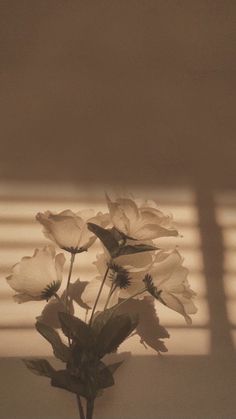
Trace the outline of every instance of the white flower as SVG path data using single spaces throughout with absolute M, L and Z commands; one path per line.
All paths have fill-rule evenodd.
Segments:
M 162 237 L 173 236 L 177 236 L 178 234 L 177 230 L 173 228 L 171 217 L 163 214 L 157 207 L 153 201 L 146 201 L 138 206 L 135 201 L 129 198 L 119 198 L 113 201 L 107 196 L 107 202 L 110 214 L 111 220 L 115 228 L 129 237 L 139 240 L 150 240 Z
M 41 249 L 36 249 L 32 257 L 23 257 L 20 262 L 13 266 L 11 275 L 6 278 L 8 283 L 18 294 L 15 295 L 15 300 L 20 303 L 32 300 L 42 300 L 44 299 L 48 300 L 60 287 L 62 279 L 62 272 L 65 261 L 63 253 L 55 255 L 55 251 L 53 247 L 47 246 Z
M 42 213 L 37 213 L 36 218 L 44 227 L 44 232 L 45 236 L 53 241 L 61 248 L 70 252 L 75 253 L 81 252 L 86 250 L 93 244 L 97 237 L 87 229 L 87 223 L 90 222 L 104 226 L 107 222 L 107 216 L 100 212 L 97 214 L 92 210 L 81 211 L 74 213 L 70 210 L 64 210 L 58 214 L 54 214 L 49 211 Z
M 140 290 L 144 288 L 143 280 L 153 262 L 153 252 L 144 253 L 120 256 L 111 262 L 110 261 L 109 256 L 105 251 L 105 253 L 97 255 L 97 259 L 94 263 L 97 268 L 99 275 L 87 285 L 82 295 L 82 300 L 91 307 L 93 306 L 97 294 L 107 268 L 109 266 L 109 272 L 105 283 L 103 287 L 102 293 L 96 310 L 103 310 L 110 292 L 113 290 L 109 305 L 109 307 L 115 305 L 118 301 L 119 298 L 128 298 Z M 138 297 L 143 299 L 143 294 Z
M 170 253 L 164 252 L 159 252 L 156 256 L 155 262 L 149 272 L 150 276 L 147 276 L 144 282 L 147 286 L 149 292 L 157 298 L 164 304 L 184 316 L 187 323 L 191 324 L 192 320 L 189 314 L 196 314 L 197 309 L 192 300 L 196 294 L 191 289 L 187 279 L 188 269 L 182 266 L 183 259 L 177 250 Z

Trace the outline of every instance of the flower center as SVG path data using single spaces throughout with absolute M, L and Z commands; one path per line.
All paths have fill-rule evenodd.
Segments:
M 53 282 L 46 286 L 46 287 L 41 293 L 41 299 L 45 299 L 47 301 L 55 294 L 60 287 L 60 281 L 53 281 Z

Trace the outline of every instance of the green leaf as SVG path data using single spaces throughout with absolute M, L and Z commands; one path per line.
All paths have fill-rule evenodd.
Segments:
M 136 240 L 122 233 L 115 228 L 110 229 L 105 229 L 102 227 L 93 223 L 88 223 L 87 225 L 89 230 L 91 231 L 98 237 L 109 252 L 112 258 L 115 258 L 119 256 L 124 255 L 139 253 L 141 252 L 157 250 L 157 247 L 150 245 L 145 244 L 129 245 L 131 244 L 126 245 L 127 238 L 134 241 Z
M 113 236 L 118 242 L 123 242 L 121 241 L 126 242 L 128 240 L 137 241 L 137 239 L 127 235 L 124 233 L 118 230 L 117 228 L 113 227 L 112 227 L 110 231 L 112 232 Z
M 75 339 L 78 344 L 81 348 L 87 348 L 91 347 L 94 342 L 94 333 L 92 329 L 84 322 L 80 319 L 67 313 L 61 312 L 59 314 L 59 318 L 62 328 L 63 333 L 68 337 L 72 337 L 72 339 Z
M 139 322 L 139 314 L 137 313 L 131 313 L 127 314 L 129 315 L 131 323 L 131 327 L 134 329 L 132 331 L 136 328 Z
M 90 395 L 89 394 L 84 383 L 77 377 L 73 376 L 66 370 L 60 370 L 54 372 L 51 382 L 52 386 L 61 388 L 73 393 L 78 394 L 84 397 L 88 397 Z
M 50 379 L 53 375 L 55 371 L 54 369 L 47 360 L 41 359 L 37 359 L 31 360 L 23 359 L 23 361 L 26 366 L 30 371 L 36 375 L 50 377 Z
M 112 386 L 114 382 L 112 371 L 101 361 L 95 364 L 90 364 L 85 368 L 79 370 L 79 376 L 72 373 L 68 370 L 53 371 L 53 373 L 51 376 L 51 382 L 52 386 L 53 386 L 65 389 L 70 392 L 81 395 L 86 398 L 93 398 L 97 396 L 100 390 Z
M 60 360 L 64 362 L 68 362 L 70 355 L 70 351 L 68 347 L 62 342 L 60 337 L 58 333 L 51 327 L 41 322 L 36 322 L 35 326 L 38 332 L 52 345 L 53 351 L 56 357 L 60 359 Z
M 93 319 L 92 326 L 92 328 L 97 335 L 99 334 L 101 330 L 105 325 L 111 316 L 112 316 L 114 309 L 117 306 L 113 306 L 112 308 L 99 312 L 96 313 Z
M 114 313 L 112 315 L 105 324 L 102 328 L 97 338 L 96 351 L 98 356 L 101 358 L 107 353 L 115 351 L 119 346 L 130 334 L 136 327 L 138 323 L 138 319 L 137 316 L 131 316 L 127 314 L 118 315 Z
M 121 248 L 120 247 L 119 256 L 124 255 L 139 253 L 149 251 L 153 251 L 158 249 L 157 247 L 150 245 L 143 244 L 140 244 L 136 245 L 126 245 Z
M 109 368 L 104 364 L 102 362 L 102 365 L 98 374 L 97 380 L 98 388 L 101 389 L 109 387 L 113 385 L 114 385 L 114 381 L 112 373 Z
M 113 258 L 119 254 L 119 243 L 115 237 L 112 231 L 111 231 L 93 223 L 87 223 L 88 229 L 92 232 L 98 237 L 109 252 Z

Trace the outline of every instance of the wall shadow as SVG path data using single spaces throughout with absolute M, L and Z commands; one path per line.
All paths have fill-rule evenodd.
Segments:
M 216 220 L 216 209 L 212 190 L 204 188 L 198 187 L 196 193 L 196 203 L 199 215 L 199 225 L 201 233 L 201 246 L 204 264 L 204 272 L 206 280 L 207 290 L 207 299 L 209 306 L 209 319 L 211 335 L 211 355 L 220 355 L 224 357 L 230 357 L 235 351 L 232 340 L 230 325 L 226 309 L 226 300 L 223 283 L 224 277 L 224 247 L 221 229 Z

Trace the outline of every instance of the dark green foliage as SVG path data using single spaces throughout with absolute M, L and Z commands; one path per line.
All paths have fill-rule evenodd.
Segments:
M 157 247 L 151 245 L 143 244 L 139 244 L 135 245 L 127 245 L 121 248 L 119 252 L 119 256 L 122 255 L 126 255 L 138 253 L 149 251 L 152 251 L 157 250 Z
M 53 374 L 51 382 L 52 386 L 61 388 L 73 393 L 78 394 L 84 397 L 88 397 L 88 393 L 86 387 L 79 377 L 74 376 L 67 370 L 60 370 L 58 371 L 57 371 Z
M 61 388 L 91 400 L 99 396 L 102 390 L 113 385 L 114 383 L 113 375 L 122 362 L 114 363 L 110 365 L 105 365 L 101 360 L 105 355 L 116 350 L 121 343 L 129 336 L 136 327 L 138 323 L 138 319 L 136 315 L 120 314 L 116 314 L 116 306 L 96 315 L 91 326 L 76 317 L 64 312 L 59 312 L 59 318 L 63 332 L 71 341 L 69 348 L 62 342 L 60 337 L 56 331 L 50 327 L 40 322 L 36 322 L 36 327 L 40 334 L 49 341 L 53 348 L 56 357 L 66 362 L 66 369 L 57 371 L 45 360 L 38 360 L 24 361 L 26 365 L 33 373 L 51 378 L 51 382 L 52 386 Z
M 119 346 L 131 333 L 136 327 L 138 323 L 138 319 L 137 316 L 133 317 L 133 318 L 127 314 L 118 315 L 116 314 L 111 314 L 101 329 L 97 337 L 96 344 L 96 348 L 95 348 L 97 355 L 101 358 L 106 354 L 115 351 Z
M 93 223 L 88 223 L 87 225 L 89 230 L 93 232 L 101 241 L 106 248 L 108 250 L 112 257 L 114 257 L 118 256 L 119 250 L 119 246 L 120 248 L 119 242 L 115 236 L 112 230 L 105 229 L 102 227 Z
M 80 319 L 67 313 L 63 312 L 59 312 L 59 318 L 61 325 L 63 333 L 69 338 L 71 338 L 76 341 L 81 348 L 87 348 L 91 347 L 94 343 L 94 334 L 92 329 L 84 322 Z
M 90 398 L 94 398 L 98 395 L 99 391 L 105 388 L 112 386 L 114 383 L 112 373 L 108 367 L 100 361 L 94 365 L 90 364 L 88 369 L 83 371 L 83 374 L 74 375 L 68 370 L 61 370 L 54 372 L 51 382 L 53 386 L 65 389 L 69 391 L 80 395 L 88 399 Z
M 114 308 L 115 310 L 116 306 L 113 306 L 112 308 L 99 312 L 95 313 L 94 318 L 93 316 L 93 321 L 91 326 L 94 331 L 96 334 L 98 336 L 102 329 L 114 313 Z

